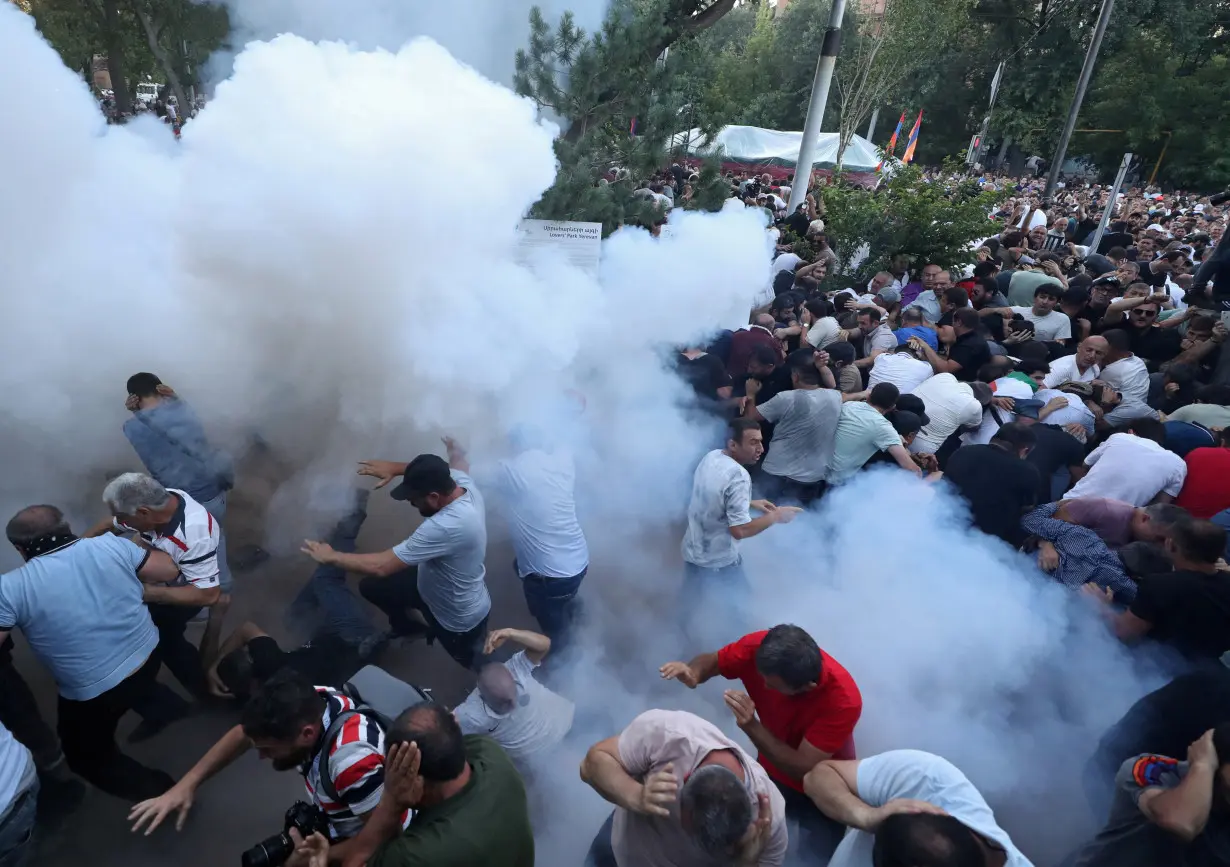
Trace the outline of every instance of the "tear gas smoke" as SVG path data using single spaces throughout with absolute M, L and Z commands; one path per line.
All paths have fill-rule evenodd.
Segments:
M 572 423 L 554 398 L 571 387 L 585 395 L 578 484 L 596 569 L 586 586 L 595 627 L 565 689 L 582 708 L 606 710 L 609 719 L 578 724 L 581 741 L 611 736 L 638 711 L 655 705 L 699 710 L 734 731 L 716 682 L 694 693 L 657 679 L 656 666 L 738 637 L 716 633 L 704 647 L 683 647 L 674 622 L 680 510 L 695 458 L 716 435 L 680 408 L 684 389 L 662 366 L 661 346 L 696 343 L 707 324 L 735 321 L 767 276 L 768 246 L 760 216 L 737 206 L 717 215 L 675 214 L 663 240 L 629 229 L 605 242 L 600 281 L 549 257 L 526 269 L 514 260 L 517 221 L 553 178 L 552 128 L 539 122 L 532 105 L 467 68 L 430 40 L 418 39 L 390 54 L 287 36 L 245 47 L 213 101 L 174 147 L 154 124 L 107 128 L 83 85 L 10 4 L 0 4 L 0 54 L 23 75 L 0 78 L 0 108 L 9 119 L 0 166 L 8 206 L 0 214 L 0 316 L 7 327 L 1 364 L 6 514 L 37 500 L 98 507 L 101 474 L 134 461 L 121 433 L 124 378 L 139 369 L 155 370 L 189 397 L 209 424 L 235 444 L 256 433 L 302 471 L 272 505 L 273 515 L 299 514 L 361 457 L 408 455 L 445 430 L 470 443 L 474 454 L 498 454 L 506 431 L 527 422 L 552 430 Z M 980 785 L 1021 847 L 1041 864 L 1092 828 L 1076 792 L 1081 764 L 1101 731 L 1151 684 L 1086 611 L 1006 548 L 964 530 L 951 500 L 898 475 L 880 473 L 836 491 L 819 512 L 751 539 L 744 550 L 759 602 L 755 622 L 797 622 L 853 672 L 867 707 L 857 733 L 861 754 L 907 745 L 943 753 Z M 572 755 L 544 780 L 552 805 L 541 834 L 542 863 L 576 863 L 609 807 L 578 784 Z M 302 537 L 288 521 L 273 530 L 285 548 Z
M 396 0 L 223 0 L 229 11 L 233 30 L 230 42 L 238 49 L 251 40 L 267 41 L 286 32 L 314 41 L 344 41 L 362 50 L 383 49 L 395 51 L 414 37 L 426 36 L 446 47 L 459 61 L 472 66 L 491 79 L 505 83 L 511 81 L 515 52 L 527 45 L 529 12 L 536 4 L 552 25 L 561 13 L 571 10 L 578 26 L 591 32 L 600 26 L 608 0 L 454 0 L 450 2 L 408 2 Z M 228 75 L 233 55 L 222 53 L 212 65 L 220 80 Z

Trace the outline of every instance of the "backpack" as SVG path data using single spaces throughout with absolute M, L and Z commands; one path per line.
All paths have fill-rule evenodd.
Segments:
M 319 776 L 319 789 L 332 803 L 342 803 L 328 768 L 329 750 L 347 721 L 360 714 L 374 720 L 384 733 L 389 733 L 393 721 L 402 711 L 414 704 L 432 699 L 430 693 L 397 678 L 377 666 L 367 665 L 354 674 L 338 691 L 354 702 L 355 708 L 337 714 L 326 731 L 324 738 L 324 763 Z

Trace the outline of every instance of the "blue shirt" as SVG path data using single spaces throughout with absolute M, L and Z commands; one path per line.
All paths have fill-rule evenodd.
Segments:
M 911 326 L 898 329 L 893 332 L 897 339 L 898 345 L 902 345 L 908 342 L 911 337 L 918 337 L 928 344 L 932 350 L 938 352 L 939 348 L 937 333 L 935 330 L 923 327 Z
M 166 399 L 150 409 L 137 411 L 123 426 L 124 433 L 151 476 L 165 487 L 183 490 L 199 502 L 209 502 L 224 492 L 219 483 L 220 456 L 210 446 L 200 420 L 188 404 L 181 399 Z
M 143 587 L 136 573 L 146 560 L 147 552 L 128 540 L 109 534 L 97 538 L 80 540 L 54 552 L 39 556 L 17 569 L 0 576 L 0 629 L 20 628 L 38 659 L 52 672 L 62 697 L 79 702 L 95 698 L 123 681 L 146 661 L 158 643 L 158 634 L 143 600 Z

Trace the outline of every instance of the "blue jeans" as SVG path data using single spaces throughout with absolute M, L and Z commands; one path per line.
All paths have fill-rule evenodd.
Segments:
M 33 785 L 18 797 L 9 812 L 0 823 L 0 867 L 21 867 L 27 863 L 31 853 L 34 831 L 39 784 L 36 778 Z
M 693 646 L 720 646 L 746 633 L 752 596 L 750 584 L 740 562 L 717 568 L 702 567 L 685 561 L 685 572 L 679 600 L 679 613 L 682 629 Z
M 226 537 L 220 526 L 219 545 L 217 551 L 217 558 L 219 569 L 219 579 L 222 592 L 229 595 L 232 591 L 233 579 L 227 560 Z M 227 495 L 225 491 L 214 498 L 200 503 L 214 518 L 220 524 L 224 521 L 227 504 Z
M 287 625 L 308 639 L 331 633 L 349 644 L 357 645 L 377 632 L 360 600 L 347 585 L 345 571 L 337 566 L 323 564 L 318 566 L 291 605 L 286 615 Z M 350 554 L 356 550 L 356 539 L 366 518 L 365 508 L 359 506 L 336 526 L 328 541 L 335 550 Z
M 563 578 L 548 577 L 532 573 L 522 578 L 523 590 L 528 609 L 538 622 L 543 633 L 551 640 L 556 651 L 568 642 L 570 635 L 581 615 L 581 603 L 576 597 L 582 582 L 587 573 L 588 566 L 577 575 Z

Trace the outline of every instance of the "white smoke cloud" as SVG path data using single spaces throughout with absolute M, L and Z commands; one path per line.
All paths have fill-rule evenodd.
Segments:
M 458 60 L 472 66 L 491 79 L 506 83 L 511 81 L 515 51 L 526 46 L 529 33 L 528 17 L 531 7 L 537 5 L 552 25 L 565 10 L 573 12 L 577 25 L 591 32 L 600 26 L 608 0 L 453 0 L 449 2 L 410 2 L 394 0 L 223 0 L 229 11 L 233 28 L 232 43 L 238 47 L 251 40 L 267 41 L 283 33 L 291 33 L 312 41 L 333 40 L 347 42 L 364 51 L 379 48 L 396 51 L 413 37 L 426 36 L 445 46 Z M 225 71 L 231 57 L 222 56 L 214 68 Z

